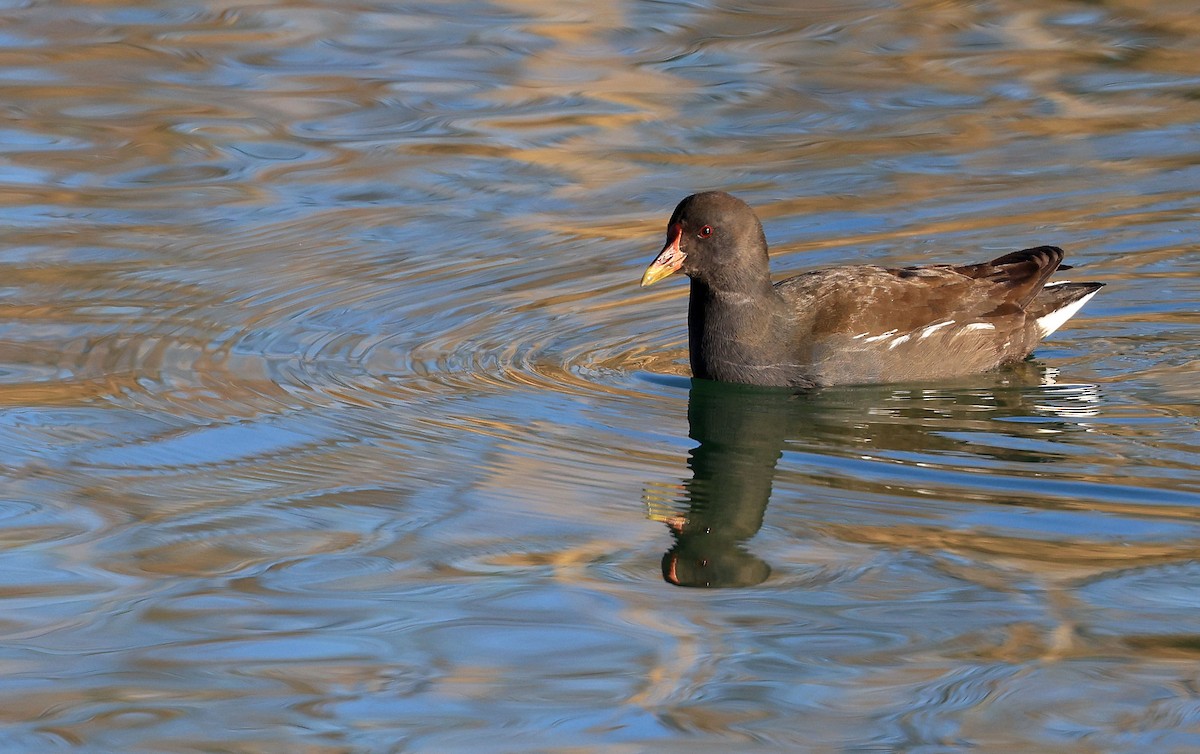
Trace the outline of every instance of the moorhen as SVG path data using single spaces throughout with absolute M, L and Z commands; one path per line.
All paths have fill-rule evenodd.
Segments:
M 1061 248 L 1042 246 L 1006 254 L 989 262 L 957 266 L 943 264 L 893 268 L 870 265 L 843 266 L 807 272 L 774 284 L 770 281 L 767 244 L 760 221 L 748 204 L 724 192 L 704 192 L 687 197 L 677 206 L 668 224 L 666 246 L 641 277 L 643 287 L 681 270 L 691 278 L 688 320 L 691 369 L 696 378 L 760 385 L 810 387 L 851 384 L 940 380 L 986 371 L 1027 358 L 1038 342 L 1071 318 L 1104 284 L 1095 282 L 1046 282 L 1057 269 L 1066 269 Z

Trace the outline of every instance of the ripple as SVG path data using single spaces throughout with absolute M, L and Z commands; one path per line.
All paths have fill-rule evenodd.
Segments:
M 549 4 L 174 6 L 93 3 L 77 14 L 31 3 L 0 30 L 6 88 L 0 303 L 0 557 L 7 688 L 0 718 L 29 751 L 86 743 L 98 750 L 277 748 L 476 750 L 481 729 L 519 750 L 643 748 L 914 749 L 992 747 L 1021 752 L 1091 744 L 1154 751 L 1183 747 L 1196 711 L 1187 670 L 1195 657 L 1196 432 L 1194 218 L 1194 21 L 1167 11 L 1023 11 L 1001 5 L 840 3 L 804 10 L 765 0 L 586 8 Z M 705 400 L 687 377 L 685 280 L 644 292 L 636 285 L 673 203 L 687 190 L 722 186 L 761 206 L 779 273 L 860 259 L 909 264 L 1028 242 L 1071 245 L 1073 263 L 1112 285 L 1023 371 L 958 385 L 833 389 L 759 403 L 717 394 L 711 435 L 688 421 Z M 705 536 L 720 528 L 771 577 L 717 593 L 663 584 L 660 562 L 691 522 Z
M 287 271 L 269 287 L 244 289 L 247 276 L 209 275 L 205 286 L 160 279 L 148 272 L 126 277 L 118 289 L 122 306 L 98 308 L 82 301 L 74 311 L 93 331 L 121 327 L 121 337 L 95 338 L 76 351 L 84 362 L 60 361 L 44 367 L 46 375 L 103 373 L 110 382 L 125 363 L 136 378 L 120 384 L 120 399 L 209 419 L 294 411 L 302 406 L 393 405 L 420 396 L 541 390 L 574 396 L 645 395 L 648 384 L 632 380 L 632 371 L 677 372 L 678 353 L 665 352 L 642 334 L 629 332 L 641 319 L 635 307 L 612 305 L 624 286 L 607 289 L 598 302 L 561 301 L 559 279 L 547 284 L 536 272 L 506 279 L 505 286 L 520 292 L 463 298 L 463 290 L 487 291 L 498 268 L 494 263 L 465 273 L 460 263 L 415 260 L 406 275 L 423 286 L 420 302 L 405 301 L 392 285 L 332 274 L 345 249 L 331 248 L 308 257 L 295 281 Z M 275 244 L 304 231 L 302 225 L 258 232 L 259 243 Z M 187 307 L 159 307 L 156 300 L 191 299 Z M 541 289 L 544 299 L 531 298 L 527 289 Z M 236 302 L 238 316 L 231 318 L 227 302 Z

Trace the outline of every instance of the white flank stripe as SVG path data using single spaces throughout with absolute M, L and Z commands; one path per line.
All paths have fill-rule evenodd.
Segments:
M 954 324 L 954 320 L 951 320 L 939 323 L 928 326 L 923 329 L 919 337 L 921 339 L 925 339 L 941 328 Z
M 880 335 L 865 338 L 863 342 L 873 342 L 885 339 L 890 337 L 899 331 L 896 329 L 894 329 Z
M 1047 337 L 1058 329 L 1081 309 L 1098 291 L 1098 289 L 1069 304 L 1038 319 L 1037 324 L 1043 338 Z
M 889 350 L 893 349 L 900 345 L 909 340 L 911 336 L 906 334 L 907 335 L 900 336 L 894 339 L 888 346 Z
M 963 328 L 966 330 L 996 330 L 995 325 L 988 323 L 970 323 Z
M 1072 281 L 1066 280 L 1061 280 L 1048 283 L 1042 287 L 1045 288 L 1051 288 L 1068 284 Z

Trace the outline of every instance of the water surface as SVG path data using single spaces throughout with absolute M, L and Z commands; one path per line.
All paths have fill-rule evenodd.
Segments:
M 0 17 L 0 218 L 7 231 L 0 252 L 0 632 L 0 748 L 7 752 L 687 751 L 1179 752 L 1200 750 L 1200 569 L 1196 222 L 1200 208 L 1200 30 L 1192 4 L 841 2 L 807 6 L 766 1 L 546 3 L 7 3 Z M 953 384 L 846 388 L 798 394 L 690 382 L 686 356 L 686 285 L 636 286 L 680 197 L 710 187 L 736 192 L 761 212 L 778 275 L 849 260 L 896 264 L 973 261 L 1046 242 L 1067 248 L 1073 276 L 1109 286 L 1019 369 Z

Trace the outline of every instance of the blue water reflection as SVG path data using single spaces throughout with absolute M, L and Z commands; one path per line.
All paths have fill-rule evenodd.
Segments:
M 1200 259 L 1194 252 L 1200 67 L 1190 6 L 855 3 L 805 7 L 771 1 L 538 4 L 468 2 L 443 4 L 11 4 L 0 38 L 4 125 L 0 132 L 0 281 L 1 618 L 0 747 L 3 751 L 530 751 L 534 750 L 1177 751 L 1196 749 L 1194 568 L 1200 486 L 1194 370 Z M 692 383 L 687 372 L 684 285 L 639 290 L 635 282 L 680 197 L 707 187 L 737 192 L 762 212 L 778 275 L 854 260 L 896 264 L 968 261 L 1046 242 L 1061 245 L 1105 292 L 1020 369 L 959 384 L 780 393 Z

